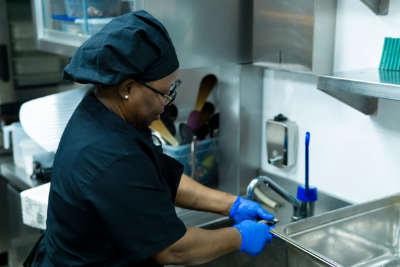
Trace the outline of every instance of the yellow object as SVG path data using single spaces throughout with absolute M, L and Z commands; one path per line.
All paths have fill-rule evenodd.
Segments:
M 194 110 L 199 111 L 201 111 L 203 106 L 212 90 L 216 84 L 217 83 L 217 79 L 215 75 L 214 75 L 211 74 L 204 77 L 201 82 Z
M 149 128 L 160 133 L 161 136 L 166 140 L 173 146 L 178 146 L 179 144 L 179 143 L 175 138 L 168 130 L 161 120 L 160 119 L 155 121 L 154 121 Z

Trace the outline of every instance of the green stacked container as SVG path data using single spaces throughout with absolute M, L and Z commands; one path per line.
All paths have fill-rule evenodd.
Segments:
M 387 70 L 400 71 L 400 39 L 398 38 L 390 38 L 386 37 L 384 43 L 384 45 L 381 60 L 379 69 L 382 70 Z

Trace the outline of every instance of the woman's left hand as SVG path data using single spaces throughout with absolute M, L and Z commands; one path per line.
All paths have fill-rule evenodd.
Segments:
M 229 218 L 234 219 L 235 223 L 240 223 L 246 220 L 252 220 L 261 219 L 269 221 L 274 219 L 274 215 L 270 214 L 261 207 L 258 203 L 254 201 L 248 200 L 239 196 L 238 197 L 232 206 L 232 207 L 229 214 Z

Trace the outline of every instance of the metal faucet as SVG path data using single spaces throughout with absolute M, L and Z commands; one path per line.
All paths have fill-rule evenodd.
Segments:
M 307 209 L 312 208 L 307 205 L 300 205 L 300 202 L 281 187 L 274 182 L 269 178 L 265 176 L 260 176 L 253 179 L 250 183 L 247 188 L 247 199 L 254 200 L 254 190 L 259 184 L 264 183 L 288 201 L 293 207 L 293 212 L 292 221 L 296 221 L 313 215 L 313 210 L 307 211 Z

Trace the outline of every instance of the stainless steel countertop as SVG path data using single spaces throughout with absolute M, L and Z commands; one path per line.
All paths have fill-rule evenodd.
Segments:
M 29 175 L 26 174 L 25 170 L 14 165 L 12 160 L 12 156 L 2 156 L 0 159 L 0 171 L 2 176 L 13 186 L 22 191 L 44 184 L 44 182 L 31 179 Z M 183 221 L 186 226 L 195 226 L 200 227 L 211 222 L 216 222 L 226 220 L 228 217 L 206 212 L 192 211 L 177 208 L 177 216 Z M 273 214 L 280 219 L 280 224 L 285 224 L 291 222 L 291 217 L 293 210 L 292 206 L 269 188 L 265 186 L 260 186 L 260 188 L 269 197 L 278 202 L 280 207 L 275 210 L 269 207 L 262 205 L 268 212 Z M 319 192 L 317 201 L 315 207 L 315 215 L 321 214 L 325 212 L 337 209 L 352 204 L 330 196 L 323 192 Z M 279 177 L 268 173 L 261 173 L 269 177 L 294 196 L 296 196 L 298 183 L 288 179 Z
M 279 219 L 279 225 L 290 223 L 293 212 L 293 207 L 284 199 L 268 187 L 263 185 L 258 187 L 269 197 L 279 203 L 279 209 L 273 209 L 261 203 L 264 209 L 268 212 L 275 215 L 275 217 Z M 192 212 L 179 214 L 178 217 L 184 222 L 186 226 L 194 226 L 201 227 L 214 222 L 218 224 L 219 220 L 223 224 L 228 217 L 204 212 Z M 315 215 L 317 215 L 351 205 L 352 204 L 334 197 L 324 192 L 320 191 L 318 193 L 318 199 L 315 205 Z M 273 175 L 269 173 L 261 172 L 260 175 L 264 175 L 270 178 L 293 196 L 296 197 L 299 183 L 291 180 Z
M 279 220 L 279 225 L 286 224 L 292 222 L 291 218 L 293 214 L 293 206 L 267 186 L 263 185 L 259 187 L 267 196 L 279 203 L 279 209 L 273 209 L 264 205 L 262 205 L 266 211 L 270 213 L 275 215 Z M 351 205 L 352 204 L 332 196 L 324 192 L 319 190 L 318 193 L 318 199 L 315 203 L 315 215 L 317 215 Z M 264 175 L 270 178 L 274 181 L 294 197 L 296 198 L 297 194 L 297 190 L 299 183 L 292 180 L 276 176 L 265 172 L 263 172 L 259 175 Z
M 42 182 L 39 180 L 34 180 L 28 175 L 26 173 L 24 168 L 20 168 L 16 166 L 13 162 L 11 156 L 11 161 L 7 162 L 1 164 L 0 169 L 1 176 L 3 176 L 12 186 L 21 191 L 29 189 L 43 184 L 47 182 Z
M 197 265 L 199 267 L 241 266 L 258 266 L 281 267 L 287 267 L 287 251 L 285 243 L 281 238 L 275 238 L 273 242 L 266 245 L 264 250 L 259 255 L 255 257 L 246 254 L 242 252 L 231 252 L 205 264 Z M 266 186 L 259 186 L 260 189 L 267 193 L 268 197 L 272 198 L 278 202 L 281 207 L 274 210 L 262 204 L 263 207 L 269 212 L 273 214 L 280 220 L 277 226 L 284 225 L 291 222 L 293 210 L 291 205 Z M 344 207 L 350 205 L 350 203 L 334 198 L 323 192 L 319 192 L 315 211 L 316 215 Z M 276 176 L 266 173 L 260 173 L 263 175 L 267 176 L 273 180 L 292 195 L 296 197 L 298 183 L 288 179 L 276 177 Z M 212 223 L 203 226 L 203 228 L 212 230 L 230 226 L 234 224 L 234 221 L 226 218 L 217 222 Z
M 31 179 L 29 175 L 27 175 L 24 168 L 20 168 L 16 166 L 13 162 L 12 154 L 7 156 L 0 156 L 0 170 L 1 176 L 5 178 L 11 185 L 20 191 L 26 190 L 46 183 L 39 180 L 35 180 Z M 219 220 L 227 218 L 220 215 L 204 212 L 193 211 L 177 208 L 178 217 L 182 219 L 186 226 L 196 226 L 208 223 L 214 221 Z

